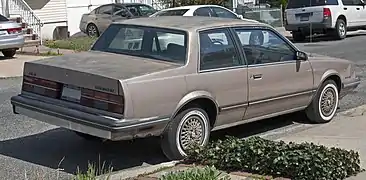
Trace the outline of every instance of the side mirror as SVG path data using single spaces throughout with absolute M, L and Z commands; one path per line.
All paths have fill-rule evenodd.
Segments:
M 299 60 L 304 61 L 308 60 L 308 56 L 305 52 L 299 51 L 296 53 L 296 60 Z

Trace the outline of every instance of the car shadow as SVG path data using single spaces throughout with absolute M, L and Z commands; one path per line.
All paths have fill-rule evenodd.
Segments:
M 0 54 L 0 61 L 14 59 L 16 59 L 16 57 L 9 57 L 1 56 Z
M 298 42 L 294 42 L 292 38 L 290 38 L 290 42 L 291 41 L 294 43 L 315 43 L 319 42 L 336 41 L 340 41 L 331 36 L 323 35 L 313 35 L 315 36 L 308 37 L 304 40 L 306 41 Z M 361 33 L 347 35 L 347 38 L 358 37 L 358 36 L 362 36 L 366 35 L 366 33 L 360 32 Z
M 55 169 L 61 168 L 65 173 L 75 174 L 78 167 L 82 171 L 87 171 L 88 162 L 99 164 L 106 163 L 104 165 L 113 167 L 113 171 L 117 171 L 147 164 L 153 165 L 168 161 L 160 149 L 160 142 L 158 137 L 139 139 L 132 141 L 126 141 L 114 142 L 108 141 L 104 142 L 92 141 L 88 141 L 81 138 L 71 131 L 61 128 L 57 128 L 41 133 L 9 140 L 0 141 L 0 154 L 35 164 Z M 223 130 L 216 131 L 212 133 L 212 140 L 223 138 L 227 135 L 241 137 L 246 137 L 283 127 L 290 125 L 295 122 L 290 119 L 296 119 L 296 113 L 278 117 L 250 123 Z

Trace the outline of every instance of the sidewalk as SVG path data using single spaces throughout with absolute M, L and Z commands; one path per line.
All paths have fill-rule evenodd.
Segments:
M 359 152 L 361 160 L 361 165 L 364 169 L 366 166 L 366 140 L 366 133 L 365 129 L 366 125 L 366 105 L 365 105 L 343 112 L 342 112 L 337 115 L 331 123 L 316 125 L 312 128 L 277 139 L 287 142 L 291 141 L 296 143 L 307 142 L 311 142 L 324 145 L 330 147 L 338 147 L 351 150 L 351 149 Z M 192 169 L 192 166 L 182 165 L 177 164 L 177 162 L 167 162 L 162 164 L 144 167 L 140 168 L 128 169 L 113 173 L 110 178 L 110 180 L 121 180 L 125 179 L 134 180 L 156 180 L 160 177 L 170 172 L 183 171 Z M 258 178 L 258 176 L 247 173 L 234 173 L 236 172 L 228 174 L 232 180 L 243 180 L 266 179 L 266 177 Z M 363 172 L 354 177 L 347 178 L 347 180 L 366 180 L 366 172 Z M 104 180 L 104 176 L 100 176 L 99 179 Z M 282 180 L 285 178 L 277 178 Z
M 24 63 L 26 62 L 33 61 L 45 58 L 48 58 L 44 56 L 24 55 L 17 54 L 13 57 L 15 58 L 6 58 L 2 56 L 0 56 L 0 79 L 12 77 L 19 77 L 23 75 L 23 71 Z

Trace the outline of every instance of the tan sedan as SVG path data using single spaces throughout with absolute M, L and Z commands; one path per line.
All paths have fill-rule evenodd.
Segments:
M 25 63 L 24 74 L 21 94 L 10 98 L 15 112 L 51 124 L 72 130 L 84 138 L 92 139 L 124 140 L 152 136 L 161 136 L 163 151 L 169 159 L 179 159 L 185 156 L 187 148 L 194 143 L 204 145 L 208 143 L 210 132 L 216 130 L 297 111 L 305 111 L 310 121 L 321 123 L 330 121 L 334 117 L 340 99 L 360 84 L 351 61 L 306 53 L 301 51 L 288 40 L 272 28 L 264 24 L 239 20 L 231 20 L 208 17 L 166 17 L 132 19 L 115 23 L 108 27 L 105 33 L 98 39 L 89 52 L 78 53 Z

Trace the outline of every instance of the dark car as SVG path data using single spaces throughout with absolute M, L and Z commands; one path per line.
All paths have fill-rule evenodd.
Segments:
M 80 23 L 79 27 L 81 31 L 85 33 L 89 36 L 99 36 L 113 21 L 120 20 L 141 17 L 147 17 L 158 11 L 154 9 L 154 8 L 148 5 L 140 3 L 113 3 L 100 6 L 89 13 L 83 14 Z

